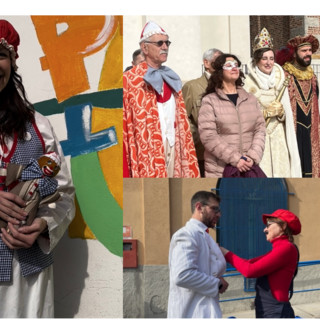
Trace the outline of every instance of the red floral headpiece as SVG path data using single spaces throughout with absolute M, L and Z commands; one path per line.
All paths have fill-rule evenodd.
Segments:
M 19 56 L 17 50 L 18 50 L 18 46 L 20 43 L 20 39 L 19 35 L 12 25 L 6 20 L 0 20 L 0 44 L 9 50 L 11 57 L 11 61 L 12 65 L 15 70 L 17 69 L 16 60 Z

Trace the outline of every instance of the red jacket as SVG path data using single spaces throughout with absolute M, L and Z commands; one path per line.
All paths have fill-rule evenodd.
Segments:
M 271 291 L 275 299 L 282 302 L 286 302 L 289 300 L 288 293 L 289 289 L 297 264 L 298 253 L 295 247 L 288 239 L 288 237 L 283 235 L 272 240 L 272 250 L 264 255 L 248 260 L 241 258 L 229 251 L 225 256 L 226 261 L 230 263 L 241 273 L 248 278 L 256 278 L 267 275 Z

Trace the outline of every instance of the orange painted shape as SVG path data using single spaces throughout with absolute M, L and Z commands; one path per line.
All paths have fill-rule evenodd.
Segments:
M 117 17 L 118 27 L 116 33 L 111 41 L 105 56 L 105 58 L 101 74 L 99 85 L 99 91 L 120 88 L 122 88 L 123 83 L 122 79 L 123 65 L 123 36 L 121 31 L 122 29 L 122 17 Z
M 93 107 L 92 112 L 92 127 L 91 132 L 93 133 L 98 132 L 107 128 L 114 126 L 116 131 L 118 144 L 116 145 L 98 152 L 99 159 L 105 180 L 110 191 L 113 196 L 122 209 L 122 200 L 123 198 L 122 194 L 123 190 L 122 177 L 122 115 L 122 109 L 111 109 L 99 108 Z
M 41 67 L 43 71 L 47 70 L 49 68 L 47 59 L 45 58 L 47 57 L 41 57 L 40 60 Z
M 84 92 L 90 88 L 84 62 L 84 58 L 95 53 L 105 47 L 113 37 L 116 31 L 117 26 L 115 18 L 110 16 L 31 16 L 36 32 L 47 62 L 45 63 L 42 57 L 41 62 L 43 70 L 49 70 L 58 101 L 60 102 L 77 94 Z

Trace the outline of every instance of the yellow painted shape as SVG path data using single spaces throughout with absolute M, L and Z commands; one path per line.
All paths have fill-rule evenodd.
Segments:
M 92 112 L 92 127 L 91 132 L 95 133 L 110 127 L 114 126 L 116 131 L 118 144 L 114 146 L 110 147 L 98 152 L 99 159 L 105 180 L 110 191 L 113 196 L 122 209 L 123 190 L 122 177 L 122 169 L 123 171 L 122 162 L 122 109 L 111 109 L 99 108 L 93 107 Z
M 122 88 L 123 83 L 122 79 L 123 59 L 123 45 L 122 22 L 122 17 L 118 17 L 118 27 L 116 33 L 111 41 L 105 56 L 104 65 L 103 63 L 98 91 L 113 89 Z
M 86 68 L 84 62 L 84 58 L 97 52 L 107 45 L 114 36 L 119 24 L 118 17 L 110 16 L 110 24 L 106 27 L 107 16 L 30 16 L 35 27 L 38 39 L 45 56 L 40 58 L 40 62 L 43 70 L 49 70 L 52 80 L 58 102 L 63 101 L 73 96 L 90 89 Z
M 72 238 L 93 239 L 96 239 L 94 235 L 84 220 L 77 200 L 75 200 L 76 210 L 75 217 L 69 226 L 68 232 L 71 239 Z

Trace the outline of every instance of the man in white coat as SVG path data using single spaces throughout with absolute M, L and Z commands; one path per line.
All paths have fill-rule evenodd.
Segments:
M 218 246 L 208 232 L 209 228 L 215 228 L 216 225 L 221 215 L 219 205 L 220 199 L 215 193 L 204 191 L 199 191 L 193 195 L 191 202 L 192 216 L 185 226 L 177 231 L 173 236 L 171 240 L 169 255 L 170 285 L 168 307 L 168 318 L 222 318 L 222 313 L 219 304 L 219 293 L 223 293 L 227 289 L 228 284 L 222 277 L 226 269 L 226 262 Z

